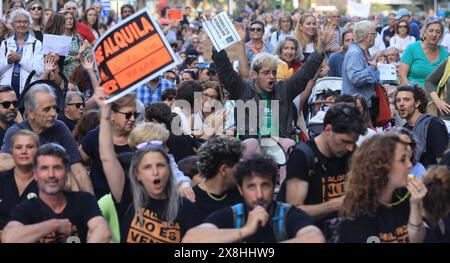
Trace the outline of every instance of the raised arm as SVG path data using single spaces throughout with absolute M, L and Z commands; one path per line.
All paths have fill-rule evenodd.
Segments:
M 215 69 L 219 77 L 221 83 L 223 83 L 226 90 L 230 92 L 232 99 L 239 99 L 245 88 L 244 80 L 240 77 L 238 73 L 234 71 L 233 67 L 225 50 L 218 52 L 213 48 L 213 53 L 212 58 L 215 64 Z
M 125 173 L 116 156 L 114 149 L 111 124 L 110 117 L 110 113 L 111 109 L 110 105 L 104 103 L 100 98 L 105 98 L 102 88 L 97 88 L 95 96 L 99 96 L 96 100 L 99 105 L 100 103 L 100 114 L 99 145 L 99 150 L 100 158 L 102 162 L 102 166 L 109 186 L 112 194 L 114 198 L 117 202 L 120 202 L 122 195 L 124 187 L 125 181 Z
M 446 101 L 439 98 L 438 91 L 438 87 L 439 83 L 445 72 L 445 69 L 448 62 L 448 59 L 443 62 L 426 78 L 425 83 L 425 88 L 426 90 L 429 94 L 440 113 L 444 115 L 445 114 L 450 113 L 450 106 Z
M 238 23 L 235 23 L 235 27 L 241 39 L 242 40 L 237 43 L 236 43 L 238 50 L 238 54 L 239 54 L 238 58 L 239 64 L 239 73 L 242 78 L 246 80 L 250 80 L 249 68 L 248 59 L 245 47 L 246 44 L 245 39 L 246 34 L 244 26 Z

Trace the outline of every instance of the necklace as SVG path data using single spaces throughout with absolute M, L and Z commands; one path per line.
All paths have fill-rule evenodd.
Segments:
M 402 197 L 401 197 L 396 194 L 396 197 L 400 200 L 396 201 L 398 202 L 388 203 L 381 201 L 382 204 L 390 208 L 391 207 L 398 205 L 404 201 L 410 196 L 410 192 L 409 191 Z
M 222 201 L 227 197 L 227 193 L 225 194 L 221 197 L 216 197 L 210 192 L 208 190 L 205 184 L 203 183 L 198 185 L 200 186 L 199 187 L 206 192 L 208 196 L 212 199 L 216 201 Z

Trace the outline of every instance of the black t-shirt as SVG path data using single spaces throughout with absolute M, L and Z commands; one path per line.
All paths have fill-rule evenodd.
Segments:
M 88 230 L 88 222 L 93 218 L 102 215 L 95 199 L 91 194 L 83 192 L 63 192 L 67 202 L 66 206 L 60 214 L 57 214 L 38 197 L 27 200 L 15 207 L 12 211 L 9 217 L 10 221 L 17 221 L 25 225 L 37 224 L 52 219 L 68 219 L 72 224 L 72 233 L 68 236 L 78 236 L 81 242 L 86 242 Z M 40 243 L 66 243 L 67 237 L 62 238 L 54 232 L 38 241 Z
M 348 169 L 348 157 L 337 157 L 327 158 L 320 152 L 314 140 L 310 140 L 306 142 L 309 145 L 318 161 L 314 166 L 314 173 L 311 175 L 309 174 L 307 158 L 304 152 L 299 150 L 292 151 L 287 164 L 287 169 L 286 180 L 282 185 L 278 197 L 280 201 L 285 201 L 286 195 L 286 182 L 291 178 L 297 178 L 302 180 L 308 182 L 308 192 L 304 202 L 305 205 L 311 205 L 320 204 L 330 200 L 344 195 L 345 175 Z M 323 224 L 325 220 L 337 216 L 336 212 L 328 216 L 324 219 L 316 222 L 316 225 L 323 230 Z M 328 188 L 328 192 L 324 190 Z
M 38 195 L 38 190 L 37 183 L 33 180 L 27 185 L 20 197 L 17 186 L 14 176 L 14 169 L 13 169 L 0 174 L 0 230 L 3 229 L 7 222 L 10 213 L 13 208 L 18 204 L 27 199 L 29 199 Z
M 445 133 L 440 123 L 437 118 L 432 118 L 429 124 L 427 132 L 426 145 L 426 150 L 421 156 L 420 161 L 426 168 L 431 165 L 437 165 L 436 157 L 442 156 L 447 148 L 448 140 L 448 133 Z M 404 127 L 412 131 L 414 128 L 405 123 Z
M 172 154 L 174 158 L 177 163 L 181 160 L 188 156 L 195 155 L 197 150 L 197 144 L 195 140 L 195 138 L 193 138 L 187 135 L 180 135 L 178 136 L 171 133 L 166 143 L 166 144 L 169 149 L 169 154 Z
M 188 230 L 202 223 L 198 218 L 198 212 L 191 202 L 187 199 L 181 197 L 177 218 L 173 221 L 165 221 L 161 216 L 167 204 L 167 199 L 160 200 L 149 198 L 148 204 L 142 212 L 143 218 L 143 225 L 139 223 L 138 218 L 133 205 L 133 199 L 130 190 L 129 180 L 126 180 L 120 204 L 114 200 L 120 227 L 121 243 L 181 243 L 182 238 Z
M 86 136 L 82 139 L 81 144 L 82 148 L 86 154 L 90 157 L 91 161 L 91 168 L 89 176 L 90 176 L 93 185 L 95 196 L 98 200 L 99 199 L 106 194 L 108 194 L 110 191 L 103 169 L 102 164 L 99 153 L 99 129 L 98 127 L 88 132 Z M 114 149 L 116 154 L 127 152 L 131 152 L 130 148 L 127 143 L 126 145 L 114 145 Z
M 37 31 L 33 29 L 34 34 L 35 38 L 41 42 L 42 44 L 43 42 L 43 35 L 42 31 L 39 30 Z
M 62 115 L 59 119 L 66 124 L 66 125 L 69 129 L 69 130 L 73 132 L 75 126 L 77 122 L 69 119 L 64 115 Z
M 313 220 L 303 211 L 293 206 L 287 211 L 285 226 L 287 239 L 291 239 L 294 238 L 299 230 L 305 227 L 313 224 Z M 226 229 L 235 228 L 233 211 L 231 207 L 226 207 L 211 214 L 205 219 L 205 223 L 209 223 L 214 225 L 221 229 Z M 258 229 L 255 234 L 243 240 L 244 242 L 259 243 L 276 243 L 278 241 L 274 232 L 273 220 L 271 218 L 265 226 Z M 244 205 L 245 215 L 245 221 L 247 221 L 249 211 L 246 205 Z M 273 208 L 272 211 L 276 211 L 277 202 L 272 203 Z
M 213 212 L 224 208 L 230 206 L 243 202 L 242 197 L 236 189 L 228 192 L 226 197 L 222 200 L 218 201 L 211 198 L 208 193 L 203 190 L 198 186 L 192 187 L 196 197 L 196 201 L 194 205 L 197 209 L 199 213 L 199 217 L 202 222 L 205 218 Z M 221 198 L 224 196 L 217 196 L 213 194 L 212 195 L 217 198 Z
M 77 147 L 77 144 L 71 132 L 63 122 L 59 120 L 56 120 L 54 126 L 51 127 L 39 134 L 39 140 L 41 145 L 48 143 L 55 143 L 59 144 L 65 148 L 70 158 L 70 165 L 80 162 L 82 159 Z M 12 136 L 18 131 L 24 129 L 33 131 L 27 120 L 19 123 L 17 123 L 11 126 L 7 131 L 4 138 L 3 144 L 1 148 L 1 152 L 10 153 L 12 140 Z
M 390 207 L 382 206 L 378 209 L 375 217 L 372 217 L 365 215 L 356 216 L 355 220 L 344 219 L 341 223 L 338 231 L 339 235 L 338 242 L 347 243 L 366 243 L 371 241 L 370 237 L 376 237 L 382 242 L 392 243 L 395 242 L 408 242 L 408 237 L 407 224 L 409 219 L 410 207 L 409 198 L 397 205 Z M 401 198 L 406 191 L 399 191 L 399 197 Z M 401 199 L 396 198 L 397 201 Z

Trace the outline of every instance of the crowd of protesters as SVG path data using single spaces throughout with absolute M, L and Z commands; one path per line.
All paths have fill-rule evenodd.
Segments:
M 348 17 L 338 10 L 321 13 L 298 9 L 291 13 L 254 4 L 240 11 L 232 20 L 241 40 L 234 44 L 236 56 L 229 50 L 216 51 L 202 27 L 201 21 L 216 15 L 211 9 L 202 13 L 189 6 L 182 7 L 183 20 L 170 21 L 165 14 L 170 7 L 159 8 L 154 15 L 180 64 L 111 103 L 104 103 L 108 97 L 102 88 L 92 54 L 93 47 L 108 29 L 138 11 L 131 4 L 122 5 L 119 17 L 104 17 L 99 2 L 83 10 L 69 0 L 58 10 L 47 9 L 37 0 L 26 2 L 12 0 L 0 23 L 0 242 L 19 242 L 63 243 L 75 240 L 82 242 L 172 243 L 189 242 L 410 242 L 421 243 L 450 242 L 450 162 L 449 139 L 450 93 L 446 89 L 450 79 L 450 22 L 438 17 L 418 17 L 403 7 L 387 15 L 377 14 L 366 18 Z M 43 52 L 44 33 L 71 37 L 68 56 Z M 381 84 L 389 100 L 390 120 L 381 123 L 378 118 L 383 106 L 375 90 Z M 392 64 L 396 70 L 397 79 L 383 80 L 381 64 Z M 257 111 L 239 108 L 244 105 L 256 105 Z

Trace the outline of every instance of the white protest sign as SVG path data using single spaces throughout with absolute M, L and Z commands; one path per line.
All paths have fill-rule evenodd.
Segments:
M 351 17 L 355 17 L 353 16 L 359 17 L 368 18 L 368 17 L 370 13 L 371 6 L 371 2 L 359 3 L 356 2 L 351 0 L 348 0 L 347 3 L 347 14 Z
M 205 31 L 211 40 L 217 52 L 218 52 L 224 49 L 241 40 L 241 39 L 233 24 L 225 12 L 222 12 L 210 20 L 203 23 L 203 27 Z
M 43 54 L 54 53 L 55 53 L 62 56 L 66 56 L 68 55 L 72 39 L 72 37 L 68 36 L 55 35 L 49 34 L 44 34 L 43 41 Z
M 380 73 L 380 80 L 385 81 L 393 80 L 397 80 L 397 76 L 396 67 L 394 64 L 378 64 L 377 67 Z

